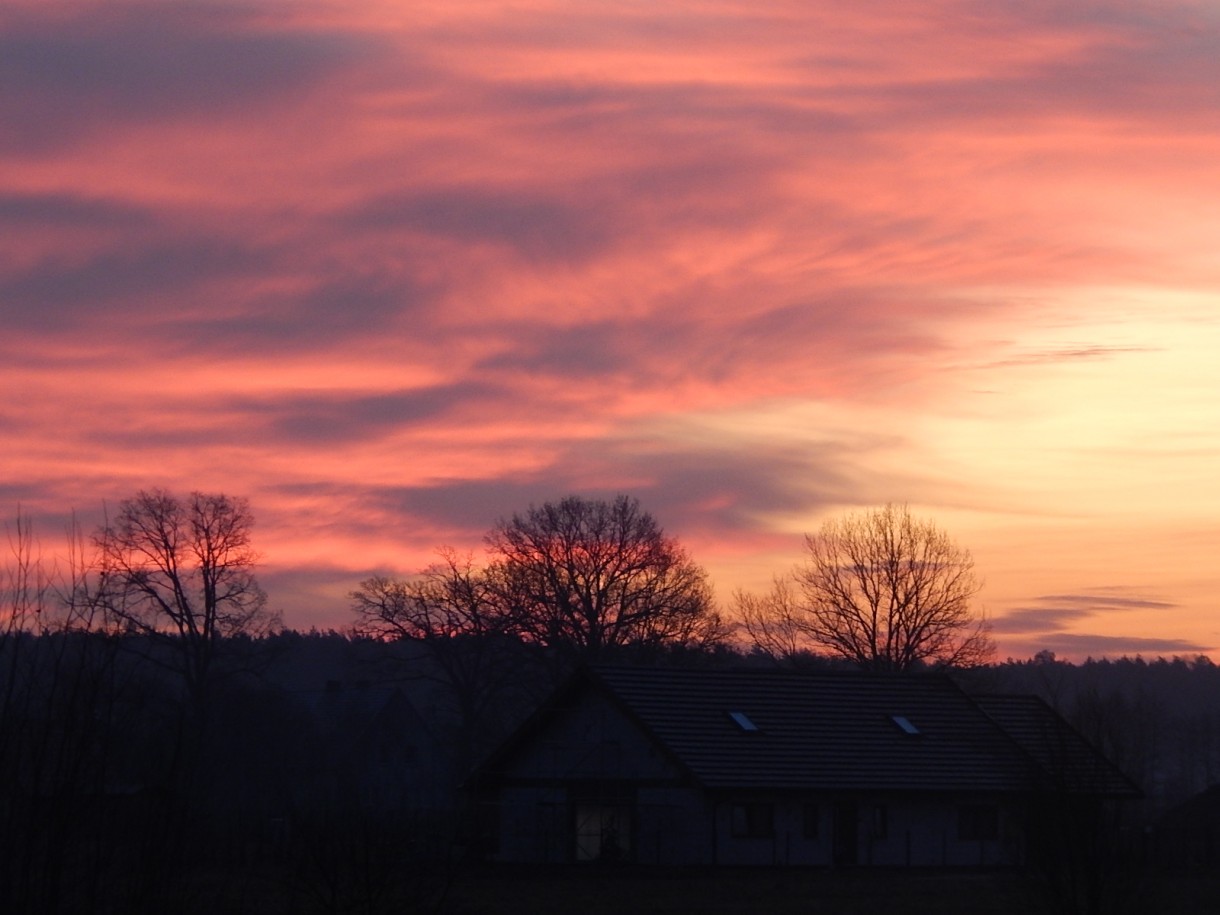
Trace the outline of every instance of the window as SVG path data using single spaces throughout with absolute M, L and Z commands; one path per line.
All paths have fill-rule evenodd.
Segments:
M 733 721 L 739 726 L 742 731 L 749 732 L 758 732 L 759 728 L 744 712 L 738 711 L 729 711 L 728 714 Z
M 630 860 L 634 849 L 635 809 L 635 791 L 631 784 L 624 782 L 600 782 L 572 783 L 568 789 L 568 807 L 574 844 L 573 857 L 578 862 L 605 862 Z
M 575 811 L 575 855 L 577 861 L 618 861 L 630 858 L 632 825 L 631 808 L 627 806 L 591 803 L 578 805 Z
M 745 803 L 733 805 L 731 809 L 731 835 L 737 838 L 768 838 L 774 834 L 774 809 L 771 803 Z
M 804 838 L 809 839 L 815 839 L 819 837 L 820 829 L 820 810 L 818 804 L 807 803 L 803 805 L 802 816 L 802 833 Z
M 915 736 L 921 733 L 917 726 L 914 725 L 907 717 L 899 715 L 894 715 L 890 718 L 903 732 L 909 735 Z
M 958 828 L 958 836 L 961 841 L 981 841 L 997 839 L 999 834 L 999 814 L 996 805 L 978 804 L 964 805 L 959 809 Z

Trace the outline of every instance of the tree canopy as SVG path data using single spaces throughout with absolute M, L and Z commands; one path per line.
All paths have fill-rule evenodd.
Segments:
M 535 507 L 498 523 L 488 535 L 493 586 L 518 623 L 524 638 L 589 661 L 617 648 L 690 644 L 719 639 L 720 626 L 706 572 L 691 559 L 675 539 L 666 536 L 651 514 L 642 509 L 637 499 L 621 495 L 609 501 L 569 497 Z
M 460 634 L 511 634 L 568 660 L 593 661 L 617 649 L 715 643 L 723 637 L 721 622 L 713 607 L 712 592 L 705 572 L 633 497 L 620 496 L 608 501 L 571 496 L 504 518 L 487 534 L 487 567 L 477 570 L 445 553 L 445 561 L 404 582 L 385 578 L 367 579 L 351 597 L 363 631 L 383 637 L 448 638 Z
M 246 499 L 194 491 L 184 499 L 160 489 L 141 491 L 120 504 L 118 514 L 95 533 L 107 610 L 127 629 L 171 644 L 188 692 L 198 697 L 204 687 L 220 640 L 234 635 L 263 635 L 278 625 L 278 616 L 266 608 L 266 596 L 256 581 L 254 570 L 258 557 L 251 544 L 253 517 Z
M 793 571 L 791 580 L 778 579 L 772 593 L 763 599 L 738 594 L 738 612 L 757 649 L 781 657 L 802 648 L 820 649 L 871 670 L 906 670 L 922 665 L 971 666 L 985 662 L 994 651 L 985 620 L 974 615 L 970 603 L 979 589 L 971 555 L 932 522 L 913 517 L 906 506 L 892 505 L 827 521 L 816 535 L 806 536 L 806 560 Z

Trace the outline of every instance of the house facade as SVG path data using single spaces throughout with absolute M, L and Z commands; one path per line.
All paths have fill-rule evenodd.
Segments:
M 995 697 L 991 711 L 945 677 L 614 668 L 581 670 L 478 771 L 470 783 L 485 815 L 488 856 L 497 861 L 526 863 L 630 862 L 671 866 L 725 865 L 854 866 L 1015 866 L 1024 864 L 1038 805 L 1056 803 L 1065 793 L 1088 799 L 1135 797 L 1136 788 L 1043 704 L 1028 697 Z M 1070 784 L 1055 767 L 1071 772 Z

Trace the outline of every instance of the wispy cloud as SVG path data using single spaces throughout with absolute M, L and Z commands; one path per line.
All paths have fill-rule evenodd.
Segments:
M 67 3 L 50 10 L 31 7 L 10 9 L 0 43 L 0 109 L 6 122 L 23 128 L 2 133 L 0 149 L 20 154 L 49 153 L 109 132 L 154 123 L 224 118 L 248 119 L 258 106 L 270 109 L 318 84 L 357 54 L 372 50 L 366 39 L 363 49 L 351 36 L 294 28 L 268 29 L 258 4 L 172 4 L 159 1 L 115 4 Z
M 149 485 L 237 490 L 253 498 L 276 583 L 317 620 L 338 592 L 333 577 L 290 579 L 290 569 L 412 568 L 443 542 L 471 547 L 498 516 L 565 492 L 638 494 L 665 526 L 731 569 L 772 562 L 750 574 L 763 581 L 799 557 L 799 532 L 840 507 L 894 499 L 977 516 L 981 553 L 1023 556 L 1032 582 L 990 598 L 1005 637 L 1115 630 L 1154 613 L 1201 633 L 1209 582 L 1182 572 L 1208 550 L 1183 534 L 1175 557 L 1109 563 L 1116 584 L 1146 590 L 1109 594 L 1067 573 L 1114 530 L 1172 538 L 1217 506 L 1206 455 L 1214 454 L 1214 320 L 1220 100 L 1220 20 L 1190 3 L 1084 7 L 1018 3 L 842 4 L 784 2 L 753 7 L 683 1 L 652 9 L 606 4 L 279 3 L 274 0 L 17 3 L 0 12 L 0 256 L 2 496 L 56 518 Z M 1012 533 L 1014 517 L 1053 519 L 1081 543 L 1053 548 Z M 1136 475 L 1163 498 L 1147 518 L 1118 508 Z M 1152 445 L 1175 456 L 1172 475 L 1133 454 Z M 1090 291 L 1134 289 L 1120 308 Z
M 1063 632 L 1070 626 L 1093 615 L 1093 611 L 1088 609 L 1053 607 L 1026 607 L 1011 610 L 991 621 L 992 626 L 997 634 L 1038 635 Z
M 1191 639 L 1158 635 L 1113 635 L 1114 630 L 1123 630 L 1127 626 L 1116 617 L 1152 613 L 1164 620 L 1182 608 L 1174 602 L 1133 593 L 1124 586 L 1103 586 L 1078 594 L 1051 594 L 1036 598 L 1033 605 L 1013 608 L 991 620 L 993 632 L 1019 654 L 1031 655 L 1046 648 L 1061 656 L 1074 658 L 1145 654 L 1170 656 L 1210 651 L 1217 647 Z
M 1032 366 L 1108 359 L 1127 354 L 1157 352 L 1155 347 L 1133 345 L 1125 346 L 1087 345 L 1081 345 L 1037 352 L 1022 353 L 1009 358 L 991 363 L 989 367 L 995 369 L 1018 366 Z

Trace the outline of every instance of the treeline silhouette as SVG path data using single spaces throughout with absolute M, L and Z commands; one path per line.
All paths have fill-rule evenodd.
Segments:
M 259 911 L 268 899 L 292 912 L 397 911 L 440 897 L 456 864 L 477 854 L 473 813 L 465 808 L 460 785 L 472 766 L 533 708 L 554 683 L 554 663 L 536 646 L 498 642 L 493 651 L 513 660 L 515 672 L 476 721 L 466 716 L 460 690 L 419 641 L 388 642 L 346 634 L 284 631 L 259 638 L 233 637 L 217 642 L 214 675 L 204 696 L 184 690 L 167 647 L 141 634 L 64 628 L 36 633 L 12 628 L 0 634 L 0 912 Z M 450 649 L 484 657 L 488 647 L 468 637 Z
M 475 722 L 465 718 L 454 685 L 417 641 L 386 642 L 334 632 L 226 638 L 217 649 L 220 669 L 201 709 L 181 690 L 161 647 L 139 635 L 80 631 L 4 632 L 0 645 L 0 909 L 13 912 L 210 911 L 381 911 L 436 904 L 460 863 L 477 857 L 477 812 L 464 807 L 460 784 L 472 765 L 518 723 L 553 684 L 553 666 L 536 645 L 496 646 L 511 652 L 517 675 L 498 695 L 494 710 Z M 968 673 L 970 688 L 1038 693 L 1131 774 L 1147 793 L 1146 823 L 1170 806 L 1220 780 L 1220 670 L 1207 659 L 1127 659 L 1070 664 L 1044 656 L 1028 661 L 1010 661 Z M 623 659 L 652 664 L 731 666 L 769 663 L 758 656 L 723 648 L 652 653 Z
M 461 789 L 466 776 L 579 664 L 593 663 L 700 666 L 852 667 L 796 646 L 781 653 L 737 642 L 712 604 L 706 576 L 633 500 L 563 500 L 505 520 L 493 529 L 491 562 L 482 567 L 453 554 L 411 579 L 368 578 L 351 593 L 351 630 L 301 633 L 281 628 L 255 578 L 246 501 L 196 492 L 183 499 L 155 489 L 128 500 L 88 539 L 73 531 L 59 559 L 43 561 L 27 518 L 9 528 L 9 554 L 0 565 L 0 911 L 17 913 L 268 912 L 371 913 L 442 909 L 452 881 L 483 854 L 484 823 Z M 967 690 L 1039 694 L 1135 780 L 1147 795 L 1136 828 L 1152 827 L 1165 810 L 1220 781 L 1220 672 L 1207 658 L 1061 662 L 1045 651 L 1035 658 L 956 670 Z

